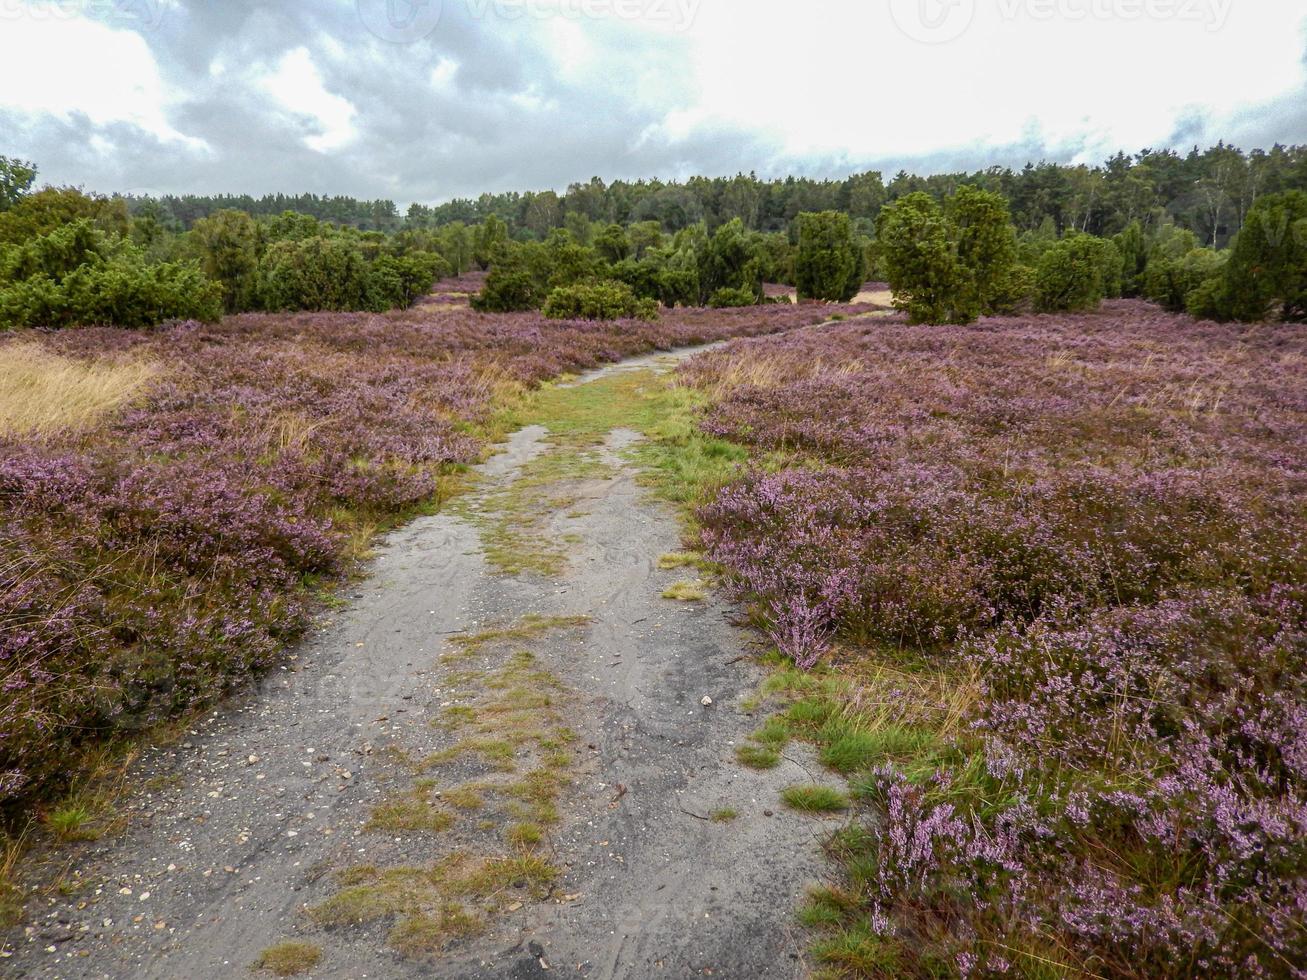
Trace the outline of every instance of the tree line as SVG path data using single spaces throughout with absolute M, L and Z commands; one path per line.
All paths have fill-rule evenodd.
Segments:
M 1106 298 L 1145 297 L 1172 311 L 1218 321 L 1307 321 L 1307 191 L 1291 190 L 1265 194 L 1252 204 L 1227 249 L 1204 245 L 1193 231 L 1171 222 L 1148 228 L 1138 218 L 1110 238 L 1070 229 L 1060 235 L 1050 229 L 1019 233 L 1003 195 L 966 184 L 941 202 L 921 191 L 888 205 L 880 215 L 872 251 L 895 296 L 895 305 L 906 311 L 912 323 L 967 323 L 985 315 L 1092 311 Z
M 478 267 L 489 272 L 476 306 L 484 311 L 543 310 L 550 316 L 653 316 L 658 306 L 738 306 L 766 302 L 764 282 L 794 285 L 801 299 L 848 301 L 866 278 L 888 280 L 914 322 L 960 322 L 1004 312 L 1090 310 L 1105 297 L 1144 296 L 1172 309 L 1216 319 L 1302 319 L 1307 268 L 1307 157 L 1298 146 L 1246 153 L 1222 144 L 1184 158 L 1167 150 L 1115 157 L 1102 168 L 1029 166 L 1019 175 L 1003 169 L 917 179 L 902 173 L 887 185 L 873 172 L 838 181 L 692 180 L 683 185 L 651 182 L 576 185 L 564 195 L 503 195 L 421 209 L 390 230 L 368 229 L 289 209 L 266 215 L 228 206 L 184 222 L 160 200 L 107 198 L 65 187 L 33 191 L 36 167 L 0 156 L 0 326 L 103 322 L 134 326 L 180 317 L 204 319 L 251 310 L 380 310 L 410 305 L 441 277 Z M 342 198 L 265 198 L 312 207 Z
M 800 213 L 838 211 L 847 214 L 862 234 L 871 236 L 882 207 L 921 191 L 942 202 L 966 184 L 1004 196 L 1018 231 L 1034 231 L 1046 224 L 1059 235 L 1071 230 L 1110 238 L 1137 221 L 1146 230 L 1170 223 L 1194 233 L 1202 246 L 1226 247 L 1262 195 L 1307 189 L 1307 146 L 1282 146 L 1248 151 L 1223 143 L 1182 154 L 1168 149 L 1146 149 L 1134 154 L 1120 153 L 1096 166 L 1033 162 L 1018 170 L 1004 167 L 920 176 L 901 171 L 889 178 L 874 170 L 838 180 L 819 180 L 793 176 L 765 181 L 754 174 L 672 181 L 651 180 L 573 183 L 563 194 L 552 191 L 489 193 L 436 205 L 413 204 L 402 217 L 392 201 L 306 195 L 194 195 L 126 198 L 131 212 L 148 211 L 173 230 L 188 230 L 194 222 L 221 210 L 239 210 L 255 216 L 274 216 L 289 210 L 362 230 L 434 229 L 457 223 L 476 226 L 492 216 L 505 222 L 514 241 L 544 241 L 555 228 L 576 232 L 582 222 L 626 225 L 655 221 L 669 234 L 703 222 L 711 232 L 737 218 L 748 231 L 786 232 Z
M 228 208 L 198 219 L 182 232 L 149 209 L 130 210 L 126 201 L 53 186 L 31 191 L 38 173 L 33 165 L 0 156 L 0 328 L 107 324 L 138 328 L 176 319 L 216 320 L 224 314 L 252 311 L 351 310 L 381 311 L 410 305 L 429 292 L 435 280 L 454 271 L 436 244 L 449 237 L 421 231 L 390 234 L 331 223 L 292 210 L 266 217 Z M 447 253 L 459 257 L 458 248 L 446 247 Z

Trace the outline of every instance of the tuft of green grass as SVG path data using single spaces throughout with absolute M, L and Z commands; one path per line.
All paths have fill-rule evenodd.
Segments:
M 90 825 L 96 816 L 91 807 L 78 803 L 67 803 L 53 810 L 45 817 L 46 827 L 62 842 L 96 840 L 101 835 Z
M 366 828 L 371 831 L 421 831 L 437 833 L 450 829 L 456 821 L 452 813 L 435 806 L 421 793 L 381 804 L 374 809 Z
M 675 552 L 661 555 L 658 560 L 657 567 L 661 570 L 667 571 L 676 570 L 686 567 L 700 567 L 702 563 L 701 555 L 691 552 Z
M 310 910 L 310 915 L 318 924 L 330 927 L 341 927 L 365 924 L 395 914 L 399 904 L 396 897 L 387 890 L 376 885 L 356 884 L 337 893 Z
M 478 714 L 475 708 L 469 705 L 452 705 L 441 710 L 440 717 L 432 721 L 432 726 L 449 729 L 454 729 L 473 724 L 478 720 Z
M 808 697 L 795 702 L 786 710 L 785 715 L 786 719 L 797 726 L 812 727 L 825 725 L 837 708 L 833 702 L 823 697 Z
M 556 447 L 522 467 L 516 479 L 507 486 L 481 495 L 479 507 L 473 507 L 470 500 L 459 502 L 456 510 L 479 530 L 486 560 L 504 575 L 515 575 L 530 572 L 546 576 L 557 576 L 566 568 L 568 556 L 564 545 L 575 545 L 583 540 L 572 534 L 556 541 L 549 534 L 548 523 L 551 516 L 570 507 L 573 502 L 560 494 L 564 484 L 612 476 L 611 468 L 590 453 Z
M 816 943 L 812 949 L 813 957 L 822 963 L 839 969 L 844 976 L 891 977 L 900 975 L 900 963 L 897 942 L 892 938 L 882 937 L 874 933 L 865 925 L 857 925 Z
M 837 929 L 857 915 L 857 900 L 831 888 L 815 887 L 809 890 L 807 901 L 799 912 L 801 923 L 810 928 L 826 930 Z
M 593 620 L 588 616 L 551 616 L 527 615 L 517 622 L 488 629 L 469 636 L 454 637 L 450 643 L 468 654 L 476 653 L 493 644 L 511 641 L 526 641 L 536 639 L 550 632 L 582 627 L 590 624 Z
M 422 763 L 422 768 L 427 769 L 449 762 L 469 754 L 477 755 L 484 761 L 495 768 L 504 771 L 512 771 L 516 766 L 515 760 L 516 749 L 512 742 L 504 739 L 467 739 L 428 757 Z
M 753 744 L 748 744 L 737 747 L 736 756 L 739 762 L 748 767 L 759 770 L 767 770 L 776 768 L 780 764 L 781 758 L 780 753 L 775 749 L 766 746 Z
M 274 945 L 263 951 L 259 959 L 254 963 L 253 968 L 270 972 L 281 977 L 296 976 L 310 971 L 321 962 L 323 952 L 316 946 L 308 943 L 288 941 Z
M 453 888 L 456 892 L 486 898 L 509 888 L 525 889 L 536 899 L 545 897 L 560 876 L 558 869 L 542 858 L 529 854 L 523 854 L 518 856 L 494 858 L 485 861 L 480 867 L 453 883 Z
M 924 727 L 895 724 L 887 724 L 872 730 L 862 731 L 840 724 L 825 734 L 830 736 L 820 753 L 822 763 L 844 775 L 864 770 L 888 759 L 907 760 L 929 757 L 939 748 L 938 734 Z
M 452 940 L 476 934 L 484 928 L 482 920 L 467 911 L 457 902 L 444 902 L 436 912 L 421 912 L 406 917 L 396 924 L 389 934 L 388 941 L 391 946 L 405 955 L 414 956 L 437 953 L 444 949 Z
M 512 825 L 505 832 L 505 838 L 508 843 L 519 848 L 529 849 L 539 844 L 543 838 L 543 829 L 536 824 L 523 822 Z
M 700 602 L 707 598 L 706 584 L 701 580 L 695 581 L 680 581 L 667 588 L 661 595 L 665 599 L 682 602 Z
M 786 788 L 781 794 L 782 801 L 792 809 L 807 813 L 826 813 L 839 812 L 848 808 L 849 800 L 846 794 L 830 787 L 818 785 L 797 785 Z
M 567 777 L 552 769 L 540 768 L 528 773 L 518 781 L 505 787 L 503 791 L 510 797 L 527 803 L 544 804 L 555 802 L 561 789 L 568 781 Z
M 737 819 L 739 815 L 735 809 L 731 808 L 722 808 L 713 811 L 710 815 L 710 819 L 716 823 L 728 823 Z
M 479 810 L 485 806 L 485 800 L 478 788 L 469 786 L 456 788 L 442 791 L 440 795 L 444 802 L 460 810 Z
M 778 751 L 783 750 L 789 743 L 791 739 L 791 732 L 786 720 L 780 717 L 771 717 L 749 740 Z

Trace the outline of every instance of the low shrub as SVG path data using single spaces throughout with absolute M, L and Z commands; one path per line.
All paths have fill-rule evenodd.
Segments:
M 1093 310 L 1106 298 L 1121 296 L 1123 261 L 1115 245 L 1110 241 L 1087 235 L 1075 235 L 1058 242 L 1040 257 L 1034 273 L 1036 308 L 1042 312 L 1079 312 Z
M 651 320 L 657 318 L 657 305 L 653 300 L 637 298 L 629 285 L 613 280 L 602 280 L 556 288 L 549 295 L 542 309 L 543 316 L 550 319 L 577 319 L 600 320 L 635 319 Z
M 82 219 L 16 245 L 0 245 L 0 327 L 63 327 L 76 324 L 110 324 L 125 327 L 146 327 L 177 318 L 215 322 L 222 313 L 222 288 L 207 279 L 193 263 L 148 264 L 140 250 L 128 242 L 109 237 L 89 219 Z
M 220 289 L 190 264 L 147 265 L 128 258 L 115 258 L 105 262 L 80 266 L 60 281 L 41 275 L 0 287 L 0 327 L 55 327 L 107 324 L 123 327 L 147 327 L 171 320 L 183 319 L 216 322 L 222 313 Z
M 804 916 L 825 934 L 813 954 L 832 969 L 911 976 L 1289 977 L 1307 957 L 1307 848 L 1307 518 L 1301 453 L 1307 341 L 1289 326 L 1227 327 L 1163 313 L 1148 303 L 1114 301 L 1096 313 L 986 320 L 980 328 L 913 328 L 898 320 L 824 327 L 708 354 L 681 368 L 682 379 L 716 395 L 701 424 L 710 434 L 750 445 L 760 464 L 699 511 L 702 543 L 777 646 L 801 668 L 839 665 L 783 690 L 827 692 L 792 703 L 783 719 L 878 812 L 831 842 L 846 871 L 845 887 L 829 890 Z M 1070 239 L 1045 252 L 1075 259 L 1095 279 L 1093 249 Z M 772 751 L 755 736 L 742 762 Z
M 11 374 L 20 384 L 50 377 L 46 390 L 68 393 L 89 384 L 96 399 L 84 413 L 23 413 L 20 425 L 0 426 L 0 690 L 0 807 L 22 806 L 65 782 L 85 742 L 138 731 L 163 719 L 196 710 L 270 665 L 281 649 L 305 629 L 316 591 L 353 567 L 364 528 L 393 522 L 438 498 L 444 468 L 473 462 L 483 445 L 474 433 L 495 412 L 493 379 L 531 385 L 562 373 L 649 351 L 786 329 L 819 321 L 825 313 L 798 306 L 669 312 L 656 322 L 565 323 L 530 315 L 487 317 L 465 310 L 234 316 L 211 327 L 191 322 L 149 331 L 91 328 L 30 336 L 21 347 L 0 337 L 0 356 L 22 355 Z M 97 381 L 82 364 L 141 368 Z M 96 393 L 115 378 L 138 386 L 125 398 Z
M 724 288 L 717 291 L 710 297 L 709 306 L 716 309 L 751 306 L 758 304 L 758 299 L 754 292 L 746 288 Z

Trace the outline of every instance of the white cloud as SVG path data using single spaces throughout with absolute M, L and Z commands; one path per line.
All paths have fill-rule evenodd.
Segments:
M 1295 4 L 1239 4 L 1226 0 L 899 0 L 875 3 L 808 0 L 800 7 L 785 0 L 752 0 L 746 17 L 737 4 L 703 3 L 689 35 L 695 48 L 704 118 L 738 125 L 779 140 L 793 156 L 838 153 L 853 157 L 915 155 L 972 144 L 1007 145 L 1038 131 L 1051 146 L 1085 145 L 1090 156 L 1165 141 L 1194 106 L 1219 115 L 1271 98 L 1303 84 L 1303 12 Z M 971 18 L 961 35 L 938 44 L 917 41 L 894 19 L 950 11 L 950 4 Z M 930 36 L 907 22 L 907 31 Z
M 451 59 L 441 58 L 431 70 L 430 81 L 433 88 L 442 91 L 450 89 L 458 72 L 458 64 Z
M 0 8 L 0 106 L 9 106 L 32 116 L 51 115 L 64 118 L 81 113 L 97 124 L 130 123 L 165 141 L 184 143 L 191 149 L 204 149 L 204 144 L 175 130 L 166 115 L 171 101 L 152 52 L 141 35 L 129 30 L 116 30 L 98 22 L 70 14 L 37 16 L 26 13 L 22 5 L 15 9 Z
M 738 169 L 835 177 L 856 168 L 967 169 L 1034 158 L 1099 161 L 1114 151 L 1231 138 L 1248 146 L 1307 141 L 1306 21 L 1300 4 L 1252 0 L 803 0 L 532 0 L 530 9 L 501 11 L 493 0 L 444 0 L 438 27 L 414 43 L 390 43 L 361 24 L 356 1 L 275 5 L 248 0 L 144 0 L 162 15 L 150 23 L 22 16 L 44 0 L 0 1 L 0 126 L 9 152 L 34 158 L 47 178 L 106 190 L 149 185 L 179 192 L 303 190 L 428 201 L 490 190 L 561 187 L 576 179 L 731 173 Z M 942 24 L 949 43 L 923 44 L 913 36 L 937 37 Z
M 274 71 L 261 78 L 261 87 L 278 101 L 284 109 L 309 119 L 316 132 L 303 140 L 310 148 L 323 153 L 342 148 L 352 142 L 358 132 L 355 123 L 357 112 L 350 100 L 328 91 L 308 49 L 301 46 L 285 54 Z

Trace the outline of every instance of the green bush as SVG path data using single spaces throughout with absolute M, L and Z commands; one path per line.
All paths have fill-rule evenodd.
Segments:
M 1010 316 L 1028 311 L 1036 291 L 1035 271 L 1026 266 L 1018 264 L 1012 266 L 1002 277 L 990 285 L 987 300 L 989 306 L 987 313 L 998 316 Z
M 73 188 L 47 188 L 38 192 L 20 197 L 12 207 L 0 213 L 0 244 L 20 244 L 52 233 L 63 226 L 85 219 L 110 237 L 122 237 L 127 234 L 129 226 L 126 208 L 122 201 L 87 195 Z
M 511 312 L 537 309 L 548 294 L 547 282 L 549 273 L 543 246 L 506 243 L 496 251 L 495 259 L 480 294 L 471 300 L 472 307 L 481 312 Z
M 222 287 L 206 279 L 193 263 L 150 264 L 139 247 L 104 233 L 90 218 L 81 218 L 18 245 L 0 245 L 0 327 L 62 327 L 89 323 L 144 328 L 171 319 L 217 320 L 222 311 Z
M 557 288 L 551 292 L 543 307 L 543 314 L 550 319 L 575 319 L 608 320 L 636 318 L 650 320 L 657 318 L 657 304 L 651 300 L 638 298 L 627 284 L 613 280 L 602 280 L 589 283 L 579 283 Z
M 277 312 L 316 310 L 342 311 L 376 309 L 379 303 L 373 293 L 369 266 L 357 245 L 345 238 L 320 236 L 299 240 L 286 240 L 271 244 L 258 266 L 256 292 L 259 308 Z
M 1144 278 L 1150 257 L 1147 242 L 1147 238 L 1139 221 L 1134 219 L 1122 232 L 1112 238 L 1122 258 L 1123 268 L 1122 293 L 1127 296 L 1138 296 L 1144 293 Z
M 198 260 L 201 270 L 211 279 L 222 285 L 224 309 L 231 314 L 253 308 L 256 292 L 256 281 L 262 244 L 258 225 L 247 213 L 231 210 L 222 210 L 196 222 L 186 237 L 184 246 L 188 254 Z
M 82 265 L 107 259 L 113 250 L 110 240 L 87 219 L 80 219 L 44 235 L 30 239 L 19 245 L 0 245 L 0 283 L 17 281 L 42 276 L 59 281 Z
M 1217 275 L 1200 283 L 1186 297 L 1184 310 L 1197 319 L 1224 321 L 1232 320 L 1231 309 L 1231 301 L 1224 275 Z
M 896 297 L 896 306 L 908 312 L 911 323 L 965 324 L 982 315 L 1012 314 L 1023 310 L 1034 288 L 1032 273 L 1019 262 L 1018 243 L 1006 200 L 999 194 L 964 185 L 942 205 L 923 192 L 911 193 L 881 212 L 874 254 Z
M 1143 276 L 1143 296 L 1174 312 L 1186 311 L 1192 294 L 1210 280 L 1219 279 L 1229 256 L 1211 249 L 1195 248 L 1183 257 L 1172 258 L 1160 253 L 1156 254 L 1150 259 Z M 1208 297 L 1216 295 L 1209 291 Z
M 632 288 L 637 297 L 658 300 L 662 295 L 659 269 L 655 262 L 627 259 L 613 265 L 608 272 L 611 278 L 625 283 Z
M 813 299 L 836 302 L 846 302 L 856 296 L 863 282 L 866 271 L 865 252 L 854 235 L 849 215 L 828 210 L 820 213 L 802 213 L 797 216 L 798 250 L 794 260 L 794 275 L 800 299 Z
M 718 289 L 709 299 L 709 306 L 713 308 L 731 308 L 752 306 L 758 304 L 758 298 L 752 290 L 741 288 L 728 288 Z
M 700 305 L 706 304 L 715 293 L 725 289 L 750 291 L 756 303 L 762 299 L 763 261 L 755 256 L 755 245 L 741 220 L 737 218 L 722 225 L 711 235 L 694 235 L 693 247 L 698 275 L 698 295 L 694 301 Z M 689 244 L 688 236 L 683 242 Z
M 610 224 L 595 237 L 593 244 L 600 256 L 607 262 L 611 264 L 622 262 L 628 258 L 632 251 L 632 244 L 626 232 L 620 224 Z
M 1235 239 L 1220 287 L 1210 287 L 1209 294 L 1221 297 L 1219 318 L 1251 322 L 1276 317 L 1288 321 L 1307 322 L 1307 191 L 1290 191 L 1262 197 L 1250 211 L 1243 228 Z
M 193 263 L 146 264 L 130 253 L 78 267 L 59 281 L 43 274 L 13 282 L 0 289 L 0 327 L 56 327 L 97 324 L 134 328 L 151 326 L 171 319 L 195 319 L 213 323 L 222 316 L 222 287 L 205 278 Z
M 1018 270 L 1016 234 L 1006 200 L 999 194 L 964 185 L 945 203 L 945 214 L 952 226 L 957 258 L 961 271 L 960 283 L 968 294 L 964 300 L 965 308 L 974 310 L 980 315 L 1015 312 L 1030 294 L 1030 275 Z
M 472 260 L 482 269 L 488 269 L 494 260 L 499 249 L 509 241 L 509 232 L 506 222 L 493 214 L 473 230 Z
M 450 266 L 440 256 L 429 253 L 414 252 L 403 256 L 382 255 L 372 263 L 370 273 L 370 305 L 372 309 L 383 310 L 411 307 L 416 301 L 430 292 L 435 281 L 449 274 Z
M 543 246 L 524 246 L 528 255 L 536 264 L 539 277 L 543 279 L 549 290 L 589 280 L 598 276 L 601 265 L 599 254 L 592 248 L 578 244 L 569 232 L 560 229 L 552 232 Z
M 664 268 L 658 273 L 659 299 L 663 305 L 670 308 L 676 306 L 692 306 L 698 304 L 699 292 L 699 278 L 696 270 L 681 268 Z
M 959 261 L 955 241 L 955 230 L 937 201 L 925 192 L 913 192 L 883 209 L 878 220 L 877 239 L 881 262 L 895 297 L 895 305 L 907 312 L 911 324 L 969 323 L 979 315 L 967 272 Z
M 1062 240 L 1043 254 L 1035 270 L 1036 307 L 1040 312 L 1068 312 L 1093 310 L 1109 295 L 1120 295 L 1122 262 L 1118 251 L 1112 242 L 1089 235 L 1076 235 Z

